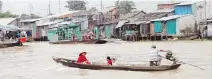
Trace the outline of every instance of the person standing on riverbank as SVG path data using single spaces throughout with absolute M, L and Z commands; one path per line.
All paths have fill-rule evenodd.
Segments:
M 20 31 L 17 31 L 16 36 L 17 39 L 21 38 L 20 37 Z
M 30 42 L 32 42 L 32 35 L 30 31 L 28 31 L 30 30 L 26 31 L 27 36 L 27 40 Z

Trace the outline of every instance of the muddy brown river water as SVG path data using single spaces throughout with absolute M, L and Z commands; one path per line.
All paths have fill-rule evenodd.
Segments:
M 44 42 L 26 43 L 25 46 L 19 47 L 13 47 L 0 49 L 0 79 L 211 79 L 212 75 L 212 47 L 212 41 L 178 41 L 176 42 L 148 42 L 126 43 L 112 43 L 99 45 L 93 44 L 86 44 L 64 45 L 54 45 L 47 43 L 49 42 Z M 172 50 L 175 55 L 179 60 L 204 68 L 206 70 L 201 70 L 197 68 L 187 65 L 182 65 L 176 70 L 163 71 L 153 72 L 139 72 L 129 71 L 107 70 L 92 70 L 73 68 L 69 68 L 62 65 L 56 63 L 52 60 L 52 56 L 68 58 L 73 59 L 77 59 L 79 52 L 86 51 L 88 52 L 87 57 L 90 61 L 95 62 L 105 63 L 106 56 L 111 56 L 117 59 L 116 63 L 129 64 L 148 64 L 148 56 L 150 48 L 154 43 L 158 49 Z M 169 64 L 169 61 L 163 60 L 161 64 Z M 161 55 L 166 54 L 162 52 Z

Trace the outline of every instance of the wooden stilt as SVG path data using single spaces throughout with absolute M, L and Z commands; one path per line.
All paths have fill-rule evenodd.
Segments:
M 141 37 L 143 41 L 143 34 Z
M 154 39 L 156 42 L 156 35 L 154 35 Z

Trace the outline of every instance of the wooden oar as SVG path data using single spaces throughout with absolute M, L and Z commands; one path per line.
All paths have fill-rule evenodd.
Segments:
M 206 70 L 202 68 L 195 65 L 191 64 L 181 61 L 179 61 L 177 60 L 178 63 L 188 64 L 188 65 L 198 68 L 202 70 Z M 167 57 L 160 56 L 163 58 L 169 60 L 169 59 L 165 58 Z M 171 61 L 172 60 L 170 60 L 170 61 Z

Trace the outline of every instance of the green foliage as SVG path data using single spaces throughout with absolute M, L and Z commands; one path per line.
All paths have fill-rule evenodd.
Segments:
M 135 5 L 133 1 L 125 1 L 127 0 L 121 1 L 117 0 L 115 3 L 115 6 L 120 10 L 118 11 L 122 14 L 126 14 L 130 12 L 135 9 Z
M 68 5 L 67 5 L 64 7 L 69 8 L 70 11 L 75 10 L 86 10 L 86 2 L 85 1 L 75 0 L 70 0 L 66 1 Z
M 179 31 L 182 33 L 183 33 L 183 35 L 187 36 L 193 33 L 194 33 L 194 29 L 193 26 L 189 26 L 191 27 L 187 27 Z
M 96 7 L 92 7 L 87 11 L 91 13 L 97 11 Z
M 8 11 L 6 12 L 0 13 L 0 18 L 14 18 L 18 16 L 19 15 L 12 14 L 12 13 Z
M 39 16 L 34 14 L 30 14 L 30 17 L 33 19 L 38 18 L 42 18 Z

